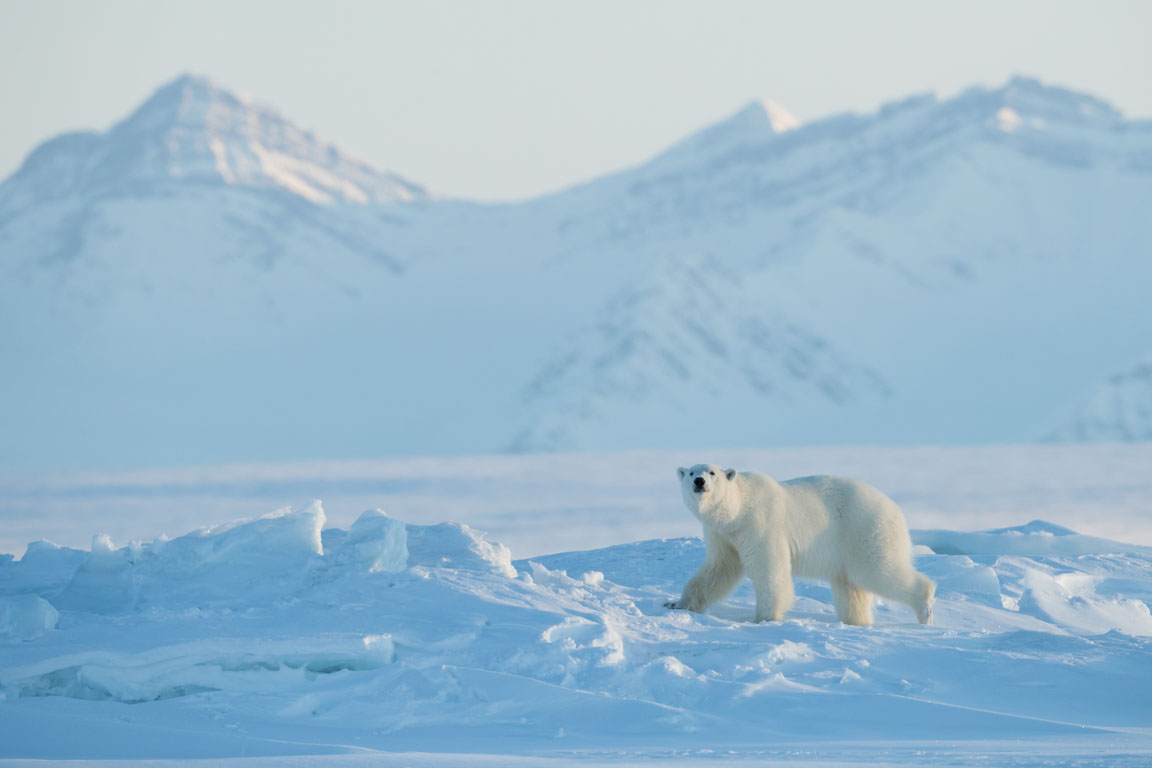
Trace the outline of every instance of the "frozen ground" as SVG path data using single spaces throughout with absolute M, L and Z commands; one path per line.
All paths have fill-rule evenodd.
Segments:
M 1103 532 L 1152 511 L 1147 448 L 1050 448 L 782 452 L 707 457 L 790 475 L 823 468 L 863 476 L 903 499 L 920 545 L 917 566 L 939 583 L 935 626 L 921 628 L 903 606 L 882 605 L 874 628 L 847 627 L 836 622 L 826 586 L 802 581 L 789 621 L 756 625 L 748 585 L 708 616 L 662 609 L 698 564 L 703 550 L 679 501 L 673 470 L 681 457 L 652 455 L 512 458 L 360 465 L 343 475 L 303 475 L 297 493 L 315 476 L 322 492 L 370 469 L 396 483 L 408 471 L 407 493 L 379 494 L 388 511 L 329 521 L 319 502 L 178 536 L 141 541 L 98 535 L 79 549 L 35 543 L 18 560 L 0 555 L 0 758 L 140 760 L 169 766 L 201 757 L 238 765 L 589 766 L 609 763 L 804 765 L 1146 765 L 1152 762 L 1152 547 L 1110 541 Z M 199 505 L 202 522 L 213 522 L 221 511 L 189 474 L 152 497 L 166 518 L 127 518 L 143 538 Z M 45 530 L 68 523 L 92 535 L 122 524 L 110 505 L 99 515 L 75 513 L 90 501 L 78 491 L 69 517 L 60 492 L 46 501 Z M 509 500 L 503 530 L 520 529 L 528 559 L 475 529 L 447 518 L 501 521 L 493 496 Z M 114 486 L 122 497 L 147 484 L 143 476 Z M 284 468 L 260 469 L 286 485 L 293 474 Z M 662 519 L 667 538 L 640 539 Z M 445 501 L 440 519 L 430 519 L 436 497 Z M 573 551 L 596 536 L 600 549 Z

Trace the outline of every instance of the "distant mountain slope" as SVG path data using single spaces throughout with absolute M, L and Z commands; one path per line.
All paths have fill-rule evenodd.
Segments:
M 43 144 L 0 189 L 0 356 L 9 371 L 0 381 L 0 467 L 155 464 L 391 454 L 832 443 L 996 442 L 1032 439 L 1050 428 L 1064 406 L 1110 371 L 1148 353 L 1147 285 L 1152 285 L 1152 124 L 1129 121 L 1099 99 L 1024 79 L 943 100 L 917 95 L 867 115 L 844 115 L 802 125 L 776 105 L 756 102 L 635 167 L 535 200 L 497 205 L 439 200 L 412 182 L 357 161 L 266 108 L 197 77 L 181 77 L 105 134 L 69 134 Z
M 733 422 L 727 412 L 761 400 L 787 407 L 801 400 L 827 409 L 876 400 L 889 394 L 884 379 L 773 308 L 748 305 L 738 275 L 724 273 L 714 266 L 694 269 L 671 263 L 648 280 L 624 289 L 599 311 L 597 322 L 540 371 L 524 391 L 524 429 L 509 446 L 514 450 L 560 449 L 606 442 L 602 430 L 607 426 L 634 446 L 665 440 L 674 444 L 691 432 L 693 442 L 706 445 Z M 749 412 L 750 424 L 762 421 Z
M 1108 378 L 1076 413 L 1068 424 L 1054 435 L 1055 439 L 1071 441 L 1119 442 L 1152 440 L 1152 359 L 1148 359 Z
M 528 426 L 515 446 L 609 448 L 624 429 L 632 444 L 744 444 L 769 442 L 970 442 L 1035 439 L 1076 386 L 1086 387 L 1102 365 L 1144 351 L 1152 324 L 1141 295 L 1152 282 L 1152 225 L 1145 213 L 1152 201 L 1152 126 L 1125 121 L 1113 108 L 1090 97 L 1018 78 L 999 90 L 973 89 L 945 102 L 923 95 L 892 104 L 869 116 L 843 116 L 779 132 L 756 104 L 638 167 L 540 201 L 538 209 L 561 218 L 570 258 L 610 265 L 613 276 L 639 262 L 651 272 L 637 300 L 605 304 L 583 335 L 555 355 L 526 394 Z M 747 342 L 756 326 L 772 329 L 778 341 L 790 329 L 819 344 L 822 373 L 796 383 L 777 376 L 775 388 L 755 387 L 767 368 L 788 369 L 781 346 Z M 687 406 L 711 413 L 707 419 L 678 417 Z M 700 352 L 698 327 L 714 335 Z M 636 284 L 625 279 L 621 297 Z M 731 364 L 716 359 L 731 350 Z

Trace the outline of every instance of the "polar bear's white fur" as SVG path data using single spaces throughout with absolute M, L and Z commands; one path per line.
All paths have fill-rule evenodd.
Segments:
M 794 602 L 793 577 L 829 579 L 839 620 L 848 624 L 866 625 L 872 623 L 872 593 L 909 605 L 922 625 L 931 623 L 935 583 L 912 568 L 910 537 L 901 510 L 890 498 L 866 483 L 832 476 L 804 477 L 780 483 L 761 473 L 726 470 L 716 465 L 701 464 L 678 469 L 685 505 L 702 522 L 706 553 L 705 562 L 685 585 L 681 598 L 665 606 L 701 612 L 728 595 L 745 574 L 753 581 L 756 599 L 755 621 L 781 620 Z

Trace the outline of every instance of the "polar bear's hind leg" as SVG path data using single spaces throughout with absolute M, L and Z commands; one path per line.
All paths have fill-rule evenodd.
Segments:
M 905 604 L 915 612 L 919 624 L 932 624 L 932 607 L 934 602 L 935 584 L 927 577 L 913 569 L 911 565 L 891 564 L 888 568 L 876 572 L 859 574 L 858 583 L 882 597 Z
M 917 572 L 916 577 L 918 581 L 918 603 L 913 606 L 920 624 L 930 626 L 933 622 L 933 605 L 935 601 L 935 583 L 925 576 Z
M 872 594 L 853 583 L 843 574 L 839 574 L 831 580 L 831 587 L 838 619 L 845 624 L 856 625 L 870 625 L 872 621 Z

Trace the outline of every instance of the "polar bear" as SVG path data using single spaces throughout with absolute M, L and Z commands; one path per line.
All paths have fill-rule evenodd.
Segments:
M 678 469 L 685 504 L 703 526 L 706 555 L 704 564 L 688 581 L 679 600 L 665 603 L 666 607 L 701 612 L 730 593 L 745 574 L 753 581 L 756 600 L 755 621 L 781 620 L 794 602 L 793 576 L 830 580 L 838 619 L 846 624 L 865 625 L 872 623 L 872 593 L 906 604 L 914 611 L 920 624 L 931 624 L 935 583 L 912 568 L 910 538 L 901 510 L 889 497 L 863 482 L 832 476 L 803 477 L 781 483 L 757 472 L 739 472 L 708 464 Z

